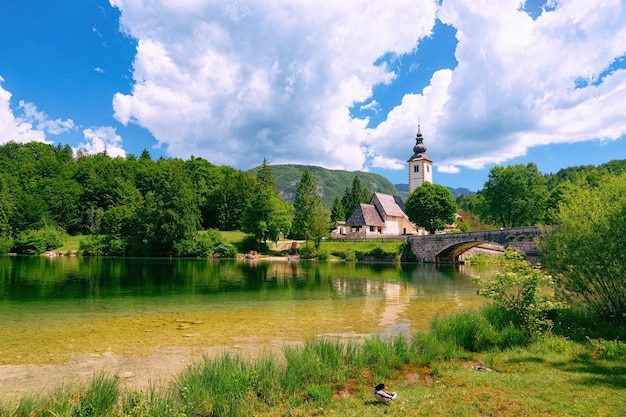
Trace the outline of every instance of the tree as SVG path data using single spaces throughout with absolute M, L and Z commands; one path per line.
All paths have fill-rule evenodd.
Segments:
M 247 233 L 254 235 L 256 241 L 259 243 L 267 242 L 268 240 L 275 241 L 279 240 L 281 233 L 285 234 L 289 232 L 291 225 L 292 219 L 289 213 L 289 205 L 280 198 L 275 189 L 270 187 L 258 181 L 248 205 L 243 213 L 242 226 L 242 230 Z
M 491 169 L 483 190 L 484 203 L 479 206 L 479 215 L 483 221 L 492 221 L 504 228 L 535 225 L 543 217 L 548 192 L 545 179 L 538 170 L 534 163 L 529 163 L 525 166 L 521 164 L 506 167 L 496 166 Z
M 345 221 L 346 217 L 343 206 L 339 197 L 340 196 L 336 196 L 334 200 L 332 208 L 330 218 L 331 216 L 331 224 L 333 225 L 337 223 L 335 222 L 341 221 Z
M 345 214 L 348 218 L 358 207 L 360 203 L 368 203 L 371 197 L 370 193 L 368 189 L 361 186 L 360 179 L 356 175 L 352 182 L 351 189 L 346 188 L 344 195 L 341 200 Z
M 185 246 L 192 242 L 195 234 L 199 230 L 200 220 L 200 214 L 196 196 L 192 189 L 190 180 L 184 176 L 182 165 L 175 160 L 165 161 L 158 161 L 162 167 L 157 178 L 158 186 L 146 194 L 143 202 L 137 210 L 133 226 L 128 237 L 129 243 L 129 254 L 136 256 L 177 256 L 185 254 Z
M 260 171 L 257 174 L 257 179 L 262 183 L 271 188 L 275 188 L 275 181 L 273 172 L 272 168 L 268 164 L 267 159 L 264 158 Z
M 250 205 L 253 194 L 258 182 L 253 175 L 227 167 L 222 167 L 223 177 L 219 184 L 209 198 L 203 214 L 204 216 L 205 224 L 224 230 L 237 230 L 241 228 L 245 210 Z M 218 223 L 214 225 L 207 219 L 210 213 L 214 213 L 214 218 Z
M 293 237 L 305 240 L 308 247 L 308 240 L 314 240 L 318 245 L 323 236 L 328 232 L 328 227 L 330 223 L 327 211 L 323 206 L 318 191 L 311 174 L 307 167 L 303 173 L 297 189 L 294 201 L 294 217 L 292 231 Z
M 563 199 L 555 216 L 556 227 L 544 235 L 539 245 L 544 265 L 560 277 L 560 282 L 567 293 L 577 304 L 581 304 L 601 317 L 626 325 L 626 176 L 605 176 L 597 187 L 585 185 L 563 195 Z
M 426 182 L 416 188 L 409 196 L 405 205 L 405 212 L 411 221 L 417 225 L 423 227 L 431 233 L 444 228 L 446 224 L 451 224 L 455 219 L 456 205 L 451 193 L 446 187 L 439 185 Z

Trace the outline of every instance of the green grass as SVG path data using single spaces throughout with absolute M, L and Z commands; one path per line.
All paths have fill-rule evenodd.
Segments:
M 80 243 L 80 241 L 85 239 L 86 236 L 82 235 L 76 235 L 74 236 L 67 236 L 62 247 L 58 249 L 58 251 L 70 253 L 74 251 L 78 251 Z
M 248 235 L 246 233 L 239 231 L 220 231 L 221 236 L 229 243 L 234 244 L 238 244 L 243 242 Z
M 364 253 L 369 252 L 377 248 L 380 248 L 389 253 L 399 253 L 405 241 L 348 241 L 344 242 L 336 240 L 321 241 L 320 248 L 331 252 L 339 252 L 344 251 L 348 248 Z
M 356 253 L 365 254 L 370 254 L 381 257 L 386 256 L 399 259 L 405 241 L 338 241 L 329 240 L 321 242 L 319 249 L 314 247 L 313 242 L 308 242 L 315 256 L 324 259 L 343 259 L 351 261 L 356 260 Z M 240 231 L 221 231 L 220 234 L 227 242 L 233 244 L 241 254 L 247 254 L 250 236 Z M 261 254 L 283 255 L 289 250 L 291 240 L 287 240 L 287 244 L 269 245 L 272 247 L 282 247 L 284 250 L 276 250 L 260 251 Z
M 341 259 L 349 261 L 353 261 L 357 259 L 356 253 L 371 255 L 378 258 L 382 258 L 389 257 L 397 260 L 402 252 L 403 248 L 406 243 L 405 241 L 347 241 L 329 240 L 321 242 L 319 252 L 327 255 L 328 259 Z
M 105 417 L 140 416 L 182 417 L 187 416 L 359 416 L 544 416 L 624 416 L 626 412 L 626 343 L 616 340 L 590 339 L 579 342 L 561 336 L 544 335 L 517 345 L 512 342 L 503 350 L 497 342 L 506 328 L 497 323 L 503 319 L 493 309 L 439 317 L 433 321 L 431 332 L 417 332 L 409 339 L 402 337 L 376 337 L 364 340 L 313 339 L 300 347 L 285 347 L 282 357 L 265 356 L 255 360 L 227 352 L 192 365 L 160 391 L 150 387 L 146 392 L 119 390 L 117 379 L 98 374 L 85 386 L 65 385 L 46 395 L 28 395 L 13 403 L 0 403 L 0 417 L 29 416 L 101 416 Z M 398 393 L 398 399 L 389 404 L 378 404 L 373 399 L 370 388 L 381 381 Z M 489 344 L 476 343 L 488 335 L 493 338 Z M 476 362 L 480 360 L 483 366 L 478 370 Z

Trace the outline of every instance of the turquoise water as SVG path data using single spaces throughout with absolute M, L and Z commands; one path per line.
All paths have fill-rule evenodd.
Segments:
M 478 297 L 471 277 L 478 270 L 448 266 L 320 262 L 256 261 L 181 259 L 132 259 L 77 257 L 0 257 L 0 341 L 0 365 L 29 363 L 36 364 L 66 361 L 71 354 L 101 352 L 142 354 L 159 347 L 186 347 L 200 352 L 210 347 L 251 344 L 263 347 L 285 342 L 297 342 L 321 335 L 357 338 L 379 333 L 410 333 L 427 327 L 432 315 L 476 307 L 485 301 Z

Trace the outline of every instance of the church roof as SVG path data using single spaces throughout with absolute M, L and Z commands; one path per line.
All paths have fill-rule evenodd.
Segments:
M 401 207 L 398 203 L 398 199 L 401 203 L 401 199 L 399 197 L 397 198 L 391 195 L 375 192 L 372 197 L 370 204 L 373 204 L 378 207 L 382 214 L 388 216 L 401 217 L 405 217 L 405 214 L 403 210 L 403 202 Z M 377 201 L 380 204 L 376 204 Z
M 384 226 L 385 223 L 378 212 L 375 206 L 371 204 L 363 204 L 362 202 L 352 214 L 345 224 L 348 226 Z
M 416 160 L 426 160 L 430 162 L 432 162 L 432 161 L 429 156 L 424 153 L 415 153 L 407 162 L 413 161 Z

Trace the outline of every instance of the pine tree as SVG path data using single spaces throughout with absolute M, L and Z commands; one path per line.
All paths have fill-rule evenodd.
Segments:
M 370 192 L 367 188 L 362 188 L 359 177 L 355 176 L 352 182 L 351 189 L 346 188 L 344 195 L 341 201 L 342 203 L 344 212 L 346 217 L 349 217 L 358 207 L 362 203 L 368 203 L 371 197 Z
M 268 164 L 267 158 L 264 158 L 260 171 L 257 174 L 257 179 L 262 183 L 271 188 L 275 188 L 275 181 L 273 172 L 272 168 Z
M 343 206 L 339 197 L 340 196 L 336 196 L 333 203 L 331 214 L 331 222 L 333 225 L 337 223 L 335 222 L 341 221 L 345 221 L 346 217 Z
M 311 174 L 308 168 L 306 168 L 300 180 L 294 201 L 294 218 L 292 230 L 292 234 L 294 238 L 304 239 L 308 245 L 308 240 L 314 240 L 319 243 L 322 237 L 327 233 L 329 224 L 328 212 L 323 206 L 318 191 Z

